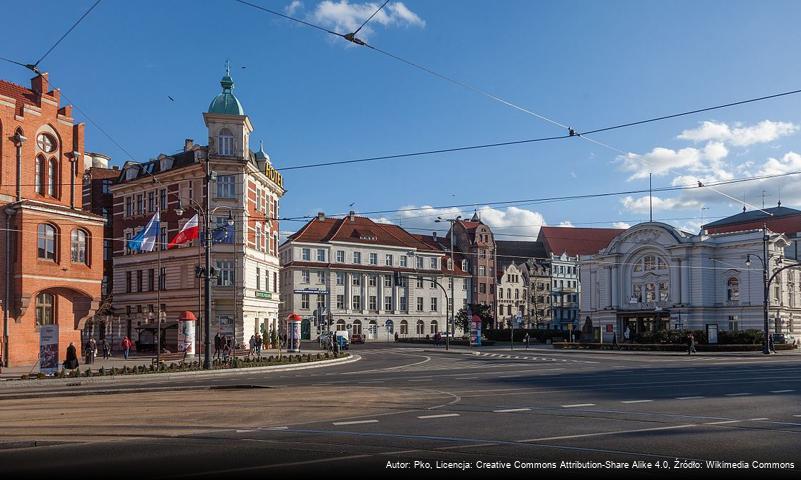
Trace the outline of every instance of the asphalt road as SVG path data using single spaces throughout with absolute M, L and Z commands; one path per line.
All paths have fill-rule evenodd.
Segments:
M 160 381 L 156 375 L 134 385 L 144 393 L 130 394 L 131 385 L 61 387 L 56 401 L 69 402 L 70 424 L 47 422 L 49 406 L 40 403 L 41 391 L 28 390 L 31 400 L 2 399 L 9 392 L 0 390 L 0 431 L 0 443 L 33 439 L 66 443 L 28 448 L 0 448 L 0 472 L 18 478 L 98 471 L 118 478 L 127 476 L 164 478 L 237 476 L 276 473 L 329 475 L 349 472 L 412 475 L 416 473 L 531 476 L 546 466 L 551 474 L 616 472 L 652 475 L 663 473 L 684 474 L 701 471 L 704 475 L 767 474 L 797 478 L 801 461 L 801 354 L 789 353 L 766 357 L 749 354 L 658 354 L 521 350 L 496 347 L 474 352 L 385 345 L 355 346 L 358 362 L 309 370 Z M 188 393 L 185 413 L 154 434 L 147 431 L 127 432 L 110 418 L 91 422 L 99 408 L 118 409 L 130 425 L 136 423 L 139 403 L 179 392 Z M 227 415 L 222 423 L 192 417 L 207 403 Z M 729 468 L 709 468 L 714 461 L 730 462 Z

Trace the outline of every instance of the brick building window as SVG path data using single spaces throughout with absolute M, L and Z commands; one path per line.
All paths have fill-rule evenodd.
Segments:
M 52 225 L 46 224 L 40 224 L 38 227 L 38 238 L 37 242 L 38 246 L 38 258 L 48 260 L 56 261 L 56 230 Z
M 36 298 L 35 306 L 36 312 L 36 325 L 49 325 L 54 324 L 54 312 L 55 300 L 54 295 L 47 293 L 40 293 Z
M 43 157 L 39 156 L 36 160 L 35 169 L 35 189 L 36 193 L 43 195 L 44 193 L 44 189 L 45 161 Z
M 71 259 L 72 263 L 88 264 L 88 258 L 87 253 L 88 249 L 87 234 L 84 230 L 76 229 L 71 232 Z
M 230 130 L 226 129 L 222 129 L 219 134 L 218 139 L 219 144 L 218 147 L 218 153 L 221 155 L 233 155 L 233 135 Z
M 56 159 L 50 159 L 49 163 L 48 176 L 48 194 L 53 197 L 56 197 L 57 191 L 56 187 L 58 175 L 58 167 Z

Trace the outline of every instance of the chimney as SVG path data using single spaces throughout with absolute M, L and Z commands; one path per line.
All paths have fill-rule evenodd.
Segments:
M 194 146 L 194 142 L 193 139 L 189 138 L 187 138 L 186 140 L 185 138 L 184 152 L 190 151 L 193 147 Z
M 434 231 L 433 230 L 432 234 L 433 239 L 436 243 L 437 239 L 437 233 L 438 232 Z
M 348 215 L 349 217 L 350 222 L 354 222 L 355 220 L 355 211 L 351 210 Z
M 320 221 L 325 221 L 325 213 L 321 211 L 317 213 L 317 220 Z
M 49 86 L 48 73 L 42 73 L 32 79 L 31 80 L 31 90 L 40 94 L 41 95 L 47 93 Z

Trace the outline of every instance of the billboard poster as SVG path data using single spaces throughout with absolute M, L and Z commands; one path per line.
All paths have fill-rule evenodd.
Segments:
M 195 321 L 178 321 L 178 348 L 179 352 L 184 352 L 189 355 L 194 355 L 195 335 Z
M 300 352 L 301 328 L 301 321 L 293 321 L 291 320 L 287 322 L 287 348 L 288 352 Z
M 46 374 L 53 374 L 57 372 L 59 367 L 58 352 L 59 348 L 58 341 L 58 325 L 42 325 L 40 328 L 40 353 L 39 357 L 40 363 L 40 372 Z
M 477 315 L 473 315 L 471 319 L 470 328 L 470 346 L 481 346 L 481 318 Z
M 219 331 L 220 335 L 225 336 L 233 336 L 235 332 L 234 331 L 234 324 L 232 316 L 222 315 L 218 316 L 219 326 Z

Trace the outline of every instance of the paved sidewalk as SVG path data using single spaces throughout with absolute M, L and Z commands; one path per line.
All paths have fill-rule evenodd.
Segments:
M 155 355 L 140 355 L 130 354 L 128 360 L 124 359 L 122 353 L 116 353 L 109 359 L 105 360 L 101 357 L 95 359 L 94 363 L 90 364 L 86 364 L 83 357 L 79 358 L 79 369 L 82 371 L 89 367 L 93 370 L 103 369 L 122 368 L 126 366 L 130 368 L 141 366 L 150 366 L 155 358 Z M 22 375 L 39 373 L 39 363 L 31 366 L 21 366 L 2 368 L 0 375 L 0 380 L 19 379 Z M 313 354 L 325 352 L 324 350 L 310 348 L 304 343 L 301 354 L 309 353 Z M 275 349 L 262 350 L 261 356 L 266 357 L 278 355 L 279 351 Z M 198 361 L 203 362 L 202 354 L 187 357 L 186 362 Z M 164 360 L 167 365 L 171 363 L 179 363 L 181 360 Z M 282 350 L 282 355 L 288 355 L 287 350 Z M 238 358 L 247 358 L 247 355 L 239 355 Z M 254 354 L 251 358 L 256 358 Z

